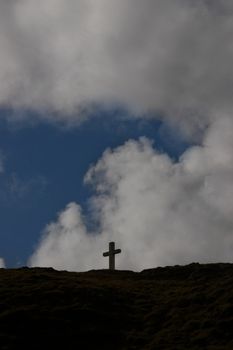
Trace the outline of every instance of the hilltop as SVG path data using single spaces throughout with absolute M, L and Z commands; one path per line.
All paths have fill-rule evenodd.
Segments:
M 80 273 L 54 270 L 50 268 L 0 269 L 0 349 L 6 349 L 103 349 L 171 349 L 175 350 L 190 349 L 233 350 L 233 264 L 209 264 L 203 265 L 195 263 L 185 266 L 179 266 L 151 269 L 140 272 L 96 270 Z

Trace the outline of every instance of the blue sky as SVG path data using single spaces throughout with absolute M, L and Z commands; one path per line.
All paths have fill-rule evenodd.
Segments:
M 137 139 L 143 135 L 154 141 L 154 146 L 162 152 L 166 152 L 175 159 L 180 155 L 187 146 L 183 140 L 175 136 L 162 122 L 153 119 L 143 120 L 128 115 L 126 111 L 117 109 L 108 112 L 99 110 L 98 115 L 94 115 L 81 125 L 72 128 L 41 122 L 34 124 L 17 123 L 7 122 L 5 115 L 10 115 L 10 111 L 3 111 L 0 126 L 0 147 L 4 161 L 4 172 L 0 176 L 1 195 L 0 204 L 0 255 L 4 257 L 8 267 L 12 267 L 25 265 L 37 243 L 46 224 L 56 219 L 57 213 L 70 202 L 75 201 L 79 203 L 85 211 L 88 199 L 91 194 L 91 188 L 83 184 L 83 178 L 91 164 L 95 164 L 107 147 L 114 148 L 121 145 L 129 139 Z
M 181 138 L 177 138 L 161 121 L 153 119 L 143 120 L 130 117 L 124 110 L 113 110 L 111 111 L 100 111 L 81 125 L 72 128 L 41 122 L 34 124 L 11 123 L 2 118 L 0 132 L 0 148 L 4 157 L 4 172 L 0 177 L 1 190 L 0 209 L 0 255 L 4 256 L 7 266 L 11 267 L 24 265 L 38 242 L 45 225 L 56 218 L 56 214 L 68 203 L 74 201 L 79 203 L 85 209 L 91 190 L 87 185 L 83 184 L 83 179 L 91 164 L 95 164 L 107 147 L 114 148 L 131 139 L 137 139 L 143 135 L 154 141 L 154 146 L 162 152 L 168 152 L 175 160 L 183 151 L 188 146 Z M 2 116 L 6 115 L 6 111 L 2 111 Z

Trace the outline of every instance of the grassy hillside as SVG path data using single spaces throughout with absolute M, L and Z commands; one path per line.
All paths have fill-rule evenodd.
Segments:
M 0 270 L 0 349 L 126 349 L 164 349 L 168 350 L 207 349 L 215 350 L 226 349 L 233 350 L 233 264 L 212 264 L 206 265 L 192 264 L 185 266 L 178 266 L 145 270 L 139 273 L 128 271 L 115 271 L 101 270 L 82 273 L 59 272 L 52 269 L 36 268 L 31 269 L 27 268 L 7 270 Z

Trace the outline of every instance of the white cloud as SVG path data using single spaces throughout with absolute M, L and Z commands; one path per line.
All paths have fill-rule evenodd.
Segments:
M 31 265 L 52 266 L 59 269 L 81 270 L 107 267 L 107 261 L 102 257 L 102 253 L 107 247 L 107 243 L 113 239 L 122 250 L 122 255 L 117 257 L 117 266 L 122 269 L 132 269 L 139 270 L 145 268 L 171 264 L 183 264 L 195 261 L 203 262 L 232 261 L 233 239 L 233 191 L 232 187 L 233 173 L 233 121 L 229 118 L 223 118 L 214 122 L 205 135 L 202 145 L 193 147 L 186 151 L 178 162 L 174 163 L 167 155 L 158 153 L 152 146 L 149 140 L 143 138 L 138 141 L 132 140 L 112 151 L 107 150 L 96 165 L 91 168 L 86 176 L 86 181 L 92 184 L 96 190 L 96 194 L 91 200 L 92 209 L 95 216 L 100 222 L 99 234 L 93 235 L 88 233 L 78 205 L 71 203 L 59 216 L 57 222 L 52 224 L 47 227 L 41 243 L 31 259 Z
M 0 258 L 0 268 L 5 268 L 5 263 L 3 258 Z
M 45 230 L 40 244 L 30 260 L 30 264 L 33 266 L 51 266 L 57 269 L 66 269 L 70 270 L 85 269 L 91 269 L 98 266 L 100 267 L 102 259 L 100 256 L 101 242 L 100 236 L 94 236 L 88 233 L 84 224 L 80 206 L 75 203 L 70 203 L 65 209 L 64 211 L 59 214 L 57 222 L 49 224 Z
M 231 0 L 212 1 L 202 0 L 119 0 L 40 0 L 25 0 L 17 1 L 13 0 L 0 2 L 0 80 L 5 82 L 0 86 L 0 105 L 55 111 L 50 118 L 62 118 L 70 121 L 82 119 L 85 111 L 90 109 L 93 103 L 111 104 L 112 102 L 124 104 L 134 111 L 143 112 L 150 110 L 157 110 L 175 120 L 181 119 L 183 128 L 194 129 L 224 113 L 233 115 L 232 91 L 233 81 L 232 67 L 233 55 L 232 43 L 233 29 L 233 5 Z

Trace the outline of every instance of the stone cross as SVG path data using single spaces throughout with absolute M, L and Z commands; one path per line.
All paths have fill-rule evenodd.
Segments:
M 121 253 L 121 249 L 115 249 L 115 242 L 110 242 L 109 245 L 109 250 L 108 252 L 104 252 L 103 255 L 104 257 L 109 256 L 109 270 L 115 270 L 115 255 Z

